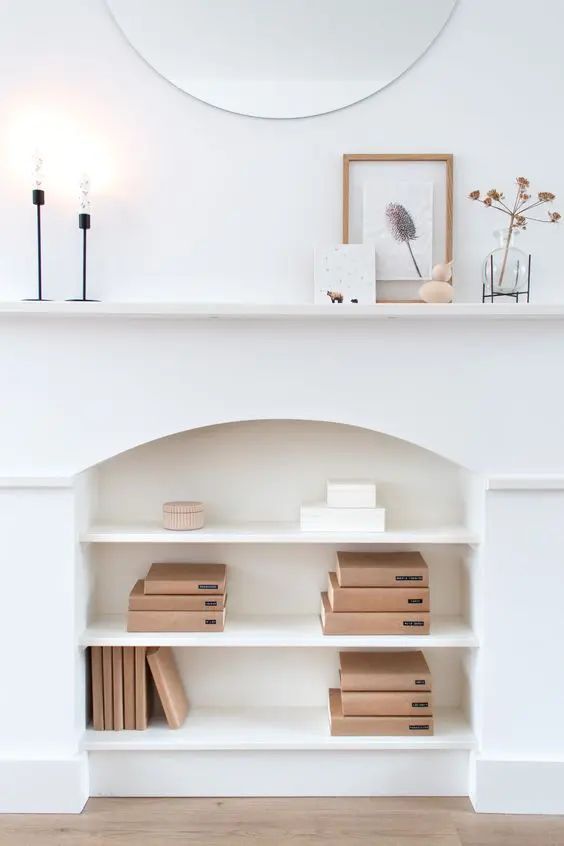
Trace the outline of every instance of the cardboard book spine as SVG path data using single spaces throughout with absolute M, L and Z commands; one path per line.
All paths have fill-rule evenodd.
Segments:
M 409 586 L 416 587 L 429 587 L 428 569 L 417 566 L 400 566 L 392 565 L 384 567 L 362 568 L 352 565 L 337 565 L 336 573 L 339 585 L 343 587 L 388 587 L 392 588 Z
M 170 611 L 194 611 L 223 610 L 226 598 L 224 594 L 206 595 L 176 594 L 145 594 L 144 589 L 144 581 L 139 579 L 129 595 L 129 610 Z
M 404 635 L 413 636 L 430 634 L 430 613 L 388 612 L 332 612 L 326 592 L 322 596 L 321 616 L 324 635 L 358 635 L 362 634 L 375 635 Z
M 114 730 L 121 731 L 124 727 L 124 708 L 123 685 L 123 652 L 122 647 L 112 647 L 112 668 L 113 690 L 113 714 Z
M 337 553 L 337 559 L 336 572 L 338 583 L 341 587 L 429 587 L 428 566 L 420 554 L 409 553 L 404 555 L 385 556 L 385 554 L 375 553 L 371 555 L 357 556 L 344 553 Z
M 177 729 L 181 727 L 185 720 L 188 712 L 188 702 L 182 681 L 175 661 L 173 652 L 170 647 L 150 647 L 147 651 L 147 660 L 159 698 L 163 707 L 165 717 L 170 728 Z
M 135 726 L 136 730 L 145 730 L 148 726 L 148 683 L 147 674 L 146 647 L 135 647 Z
M 329 694 L 329 710 L 331 735 L 336 736 L 411 736 L 432 735 L 434 731 L 433 716 L 347 716 L 343 714 L 340 689 L 330 689 Z
M 218 611 L 212 609 L 204 612 L 184 611 L 128 611 L 127 630 L 131 632 L 222 632 L 224 628 L 226 609 Z
M 102 663 L 102 647 L 90 647 L 91 659 L 91 672 L 92 716 L 93 728 L 98 731 L 104 730 L 105 725 L 104 720 L 103 674 Z
M 430 607 L 429 588 L 391 587 L 340 587 L 335 573 L 330 573 L 328 591 L 329 600 L 333 611 L 341 612 L 356 611 L 429 611 Z
M 135 730 L 136 726 L 135 713 L 135 647 L 123 647 L 123 676 L 124 682 L 123 686 L 124 702 L 124 728 L 127 730 Z
M 378 691 L 341 691 L 342 710 L 344 716 L 403 716 L 414 715 L 420 717 L 432 715 L 432 707 L 431 696 L 430 692 Z
M 422 650 L 382 651 L 373 652 L 358 652 L 348 651 L 339 653 L 340 673 L 340 686 L 342 691 L 374 691 L 429 692 L 431 688 L 431 673 Z
M 164 580 L 154 580 L 149 583 L 145 579 L 144 586 L 144 593 L 150 595 L 164 595 L 168 596 L 175 595 L 216 595 L 225 593 L 225 581 L 206 581 L 190 579 L 174 580 Z
M 388 692 L 392 691 L 405 692 L 429 692 L 431 688 L 431 677 L 429 672 L 423 673 L 396 673 L 392 671 L 375 675 L 371 677 L 366 675 L 357 676 L 353 673 L 346 673 L 341 670 L 341 690 L 346 691 L 363 691 Z
M 158 563 L 152 565 L 144 581 L 144 593 L 150 595 L 210 595 L 225 594 L 226 582 L 226 566 L 217 564 L 208 565 L 173 564 Z
M 113 730 L 113 671 L 112 646 L 103 646 L 102 651 L 103 690 L 104 704 L 104 724 L 105 730 Z

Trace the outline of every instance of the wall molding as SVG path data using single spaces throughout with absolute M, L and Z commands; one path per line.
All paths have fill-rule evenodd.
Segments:
M 363 751 L 175 751 L 89 752 L 91 796 L 157 796 L 176 797 L 236 796 L 241 797 L 268 796 L 454 796 L 467 795 L 469 752 L 464 750 L 418 750 Z
M 471 764 L 471 781 L 470 798 L 475 810 L 479 813 L 545 814 L 560 815 L 564 814 L 564 761 L 508 760 L 484 759 L 476 757 Z
M 513 475 L 498 475 L 488 477 L 486 481 L 486 490 L 524 491 L 529 490 L 543 490 L 547 491 L 556 490 L 564 490 L 564 475 L 558 474 L 515 474 Z
M 21 813 L 80 813 L 89 797 L 89 776 L 87 755 L 83 753 L 69 758 L 43 759 L 34 759 L 0 758 L 0 813 L 16 814 Z
M 74 477 L 70 476 L 0 476 L 0 489 L 42 488 L 72 488 L 74 485 Z

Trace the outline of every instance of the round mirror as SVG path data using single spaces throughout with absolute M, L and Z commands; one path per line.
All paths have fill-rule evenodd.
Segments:
M 393 81 L 424 53 L 445 24 L 457 0 L 107 0 L 113 16 L 131 44 L 150 65 L 173 84 L 195 97 L 225 110 L 252 116 L 274 118 L 296 118 L 330 112 L 364 99 Z

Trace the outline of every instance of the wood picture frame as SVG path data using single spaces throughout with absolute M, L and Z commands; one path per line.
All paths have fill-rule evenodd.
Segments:
M 363 243 L 356 238 L 351 241 L 351 169 L 354 164 L 361 163 L 408 163 L 408 167 L 415 163 L 425 163 L 431 166 L 438 163 L 444 165 L 444 196 L 438 196 L 442 207 L 444 204 L 444 243 L 441 252 L 445 254 L 437 255 L 433 263 L 451 261 L 453 256 L 453 195 L 454 161 L 453 154 L 447 153 L 356 153 L 352 154 L 348 153 L 343 155 L 343 225 L 342 238 L 343 244 L 356 243 Z M 421 302 L 417 297 L 401 299 L 382 297 L 378 291 L 379 285 L 377 273 L 377 302 Z M 403 286 L 408 293 L 414 294 L 414 284 L 403 281 L 389 283 L 392 290 L 397 292 L 398 286 Z

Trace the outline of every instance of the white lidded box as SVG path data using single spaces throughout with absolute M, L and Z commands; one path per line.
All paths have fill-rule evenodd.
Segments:
M 333 479 L 327 481 L 327 505 L 336 508 L 376 508 L 376 486 L 375 482 L 371 480 L 355 479 Z
M 302 504 L 300 511 L 300 522 L 302 531 L 318 531 L 322 532 L 341 531 L 354 531 L 379 532 L 385 530 L 385 508 L 353 508 L 331 507 L 326 504 Z

